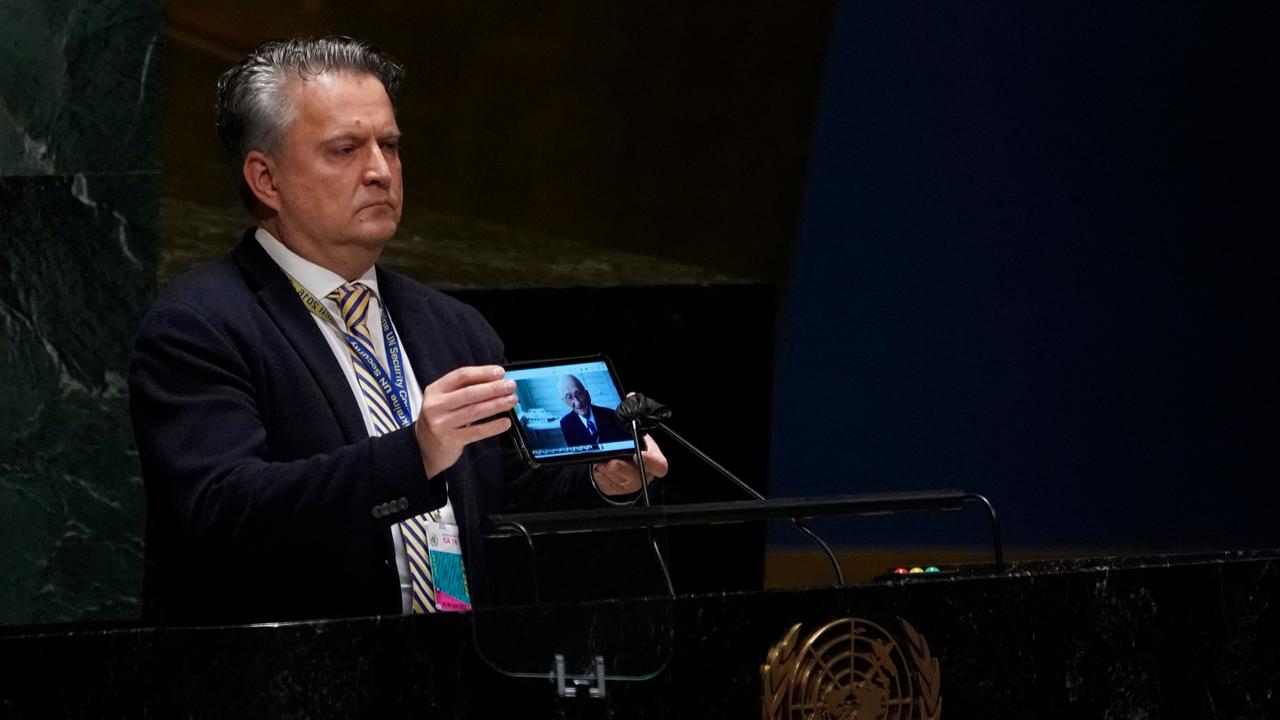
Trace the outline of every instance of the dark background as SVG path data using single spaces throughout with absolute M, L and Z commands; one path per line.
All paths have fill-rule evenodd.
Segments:
M 290 2 L 169 0 L 166 11 L 170 82 L 163 115 L 167 245 L 162 280 L 203 259 L 226 243 L 209 225 L 243 223 L 212 128 L 212 89 L 218 75 L 264 39 L 283 36 L 341 34 L 371 41 L 407 66 L 397 109 L 404 141 L 405 216 L 390 260 L 425 282 L 451 287 L 625 285 L 732 279 L 784 280 L 799 207 L 831 5 L 828 1 L 785 4 L 751 0 L 730 6 L 670 0 L 439 1 L 381 0 L 367 5 L 336 0 Z

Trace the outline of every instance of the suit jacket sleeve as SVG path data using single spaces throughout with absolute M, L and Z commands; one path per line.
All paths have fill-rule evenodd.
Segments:
M 194 545 L 278 546 L 339 539 L 346 533 L 368 533 L 402 518 L 441 506 L 446 498 L 442 478 L 426 479 L 412 426 L 383 436 L 342 444 L 331 437 L 316 437 L 316 447 L 331 449 L 288 461 L 274 460 L 257 388 L 263 378 L 247 359 L 254 350 L 207 318 L 204 311 L 180 302 L 162 302 L 153 308 L 140 330 L 131 370 L 131 408 L 150 501 L 163 503 L 162 512 L 170 516 Z M 375 517 L 370 508 L 403 497 L 408 506 L 386 517 Z M 333 426 L 318 423 L 311 429 L 319 436 L 337 434 Z M 304 383 L 300 383 L 299 393 L 315 393 Z

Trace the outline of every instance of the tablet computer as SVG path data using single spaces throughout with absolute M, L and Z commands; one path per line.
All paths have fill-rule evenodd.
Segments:
M 616 416 L 615 410 L 624 396 L 620 383 L 610 361 L 603 355 L 505 364 L 506 378 L 515 381 L 517 403 L 512 410 L 512 431 L 521 452 L 531 465 L 541 465 L 592 462 L 614 457 L 629 457 L 635 453 L 635 444 L 628 426 Z

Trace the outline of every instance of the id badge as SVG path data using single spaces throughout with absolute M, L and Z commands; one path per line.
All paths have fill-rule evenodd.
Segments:
M 437 605 L 441 611 L 470 611 L 471 605 L 462 560 L 458 526 L 431 519 L 427 520 L 429 562 L 435 587 L 435 596 Z

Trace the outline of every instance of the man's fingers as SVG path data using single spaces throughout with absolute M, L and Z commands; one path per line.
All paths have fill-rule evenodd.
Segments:
M 618 489 L 629 489 L 633 491 L 638 489 L 639 471 L 632 459 L 612 459 L 597 464 L 594 471 L 597 477 L 606 481 Z M 651 480 L 665 476 L 669 469 L 668 462 L 658 445 L 647 433 L 644 437 L 650 448 L 642 452 L 647 477 Z
M 632 479 L 638 476 L 637 472 L 626 463 L 618 460 L 611 460 L 594 465 L 592 475 L 598 489 L 607 495 L 617 495 L 628 494 L 639 486 L 631 487 Z
M 490 400 L 494 398 L 513 397 L 515 385 L 513 381 L 502 379 L 462 387 L 452 391 L 438 394 L 433 397 L 432 404 L 435 408 L 446 411 L 453 411 Z
M 500 397 L 464 406 L 454 411 L 436 413 L 429 420 L 433 427 L 445 431 L 465 427 L 479 420 L 503 413 L 515 406 L 515 395 L 505 395 Z
M 488 422 L 467 426 L 456 431 L 463 442 L 467 444 L 488 438 L 494 437 L 510 429 L 511 425 L 511 418 L 503 417 Z
M 505 370 L 500 366 L 492 365 L 484 366 L 467 366 L 458 368 L 442 376 L 428 387 L 438 392 L 445 393 L 450 393 L 461 388 L 482 383 L 492 382 L 503 377 Z
M 621 481 L 627 478 L 626 476 L 635 473 L 635 466 L 629 461 L 618 459 L 613 459 L 607 461 L 602 464 L 604 475 L 614 481 Z M 601 472 L 598 468 L 597 472 Z

